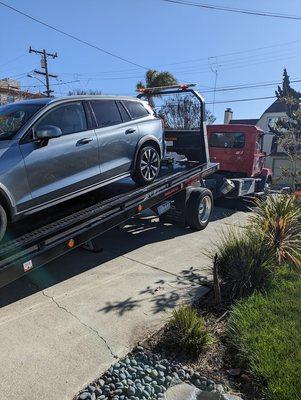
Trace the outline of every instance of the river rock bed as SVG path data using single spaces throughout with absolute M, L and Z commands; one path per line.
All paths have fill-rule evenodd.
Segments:
M 167 389 L 182 382 L 186 382 L 192 384 L 202 391 L 217 393 L 224 393 L 223 386 L 212 381 L 177 362 L 168 360 L 163 358 L 159 355 L 146 350 L 142 346 L 137 346 L 128 356 L 112 365 L 101 377 L 89 385 L 76 396 L 74 400 L 135 400 L 164 399 Z

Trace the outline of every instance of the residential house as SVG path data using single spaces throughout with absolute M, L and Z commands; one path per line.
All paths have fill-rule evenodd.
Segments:
M 288 159 L 283 149 L 276 141 L 275 138 L 270 129 L 277 121 L 280 118 L 286 117 L 285 107 L 284 103 L 276 99 L 264 112 L 259 119 L 233 119 L 233 112 L 230 108 L 225 110 L 224 123 L 235 124 L 244 124 L 255 125 L 262 129 L 265 133 L 263 150 L 267 153 L 266 167 L 272 169 L 274 182 L 282 186 L 288 184 L 282 173 L 283 169 L 289 167 Z M 301 168 L 301 161 L 300 163 L 300 170 Z
M 43 96 L 46 96 L 40 93 L 33 93 L 26 91 L 21 90 L 21 86 L 19 81 L 13 80 L 9 78 L 5 78 L 0 80 L 0 105 L 11 103 L 17 101 L 35 98 L 45 97 Z

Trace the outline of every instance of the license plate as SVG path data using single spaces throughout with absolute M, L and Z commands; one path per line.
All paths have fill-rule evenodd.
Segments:
M 169 202 L 165 202 L 167 203 L 164 203 L 158 206 L 157 209 L 158 215 L 161 215 L 168 211 L 171 207 L 171 203 Z

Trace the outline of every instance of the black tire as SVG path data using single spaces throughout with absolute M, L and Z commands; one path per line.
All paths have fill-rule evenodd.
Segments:
M 0 241 L 2 240 L 6 232 L 7 228 L 7 215 L 5 209 L 0 204 Z
M 205 229 L 209 222 L 211 214 L 213 207 L 213 198 L 212 194 L 210 190 L 205 188 L 197 188 L 192 190 L 186 205 L 186 221 L 187 225 L 191 228 L 195 230 L 201 230 Z
M 154 146 L 150 145 L 146 145 L 141 148 L 138 153 L 135 166 L 135 169 L 132 174 L 132 179 L 140 185 L 146 185 L 154 181 L 157 177 L 159 173 L 160 169 L 160 156 L 157 150 Z

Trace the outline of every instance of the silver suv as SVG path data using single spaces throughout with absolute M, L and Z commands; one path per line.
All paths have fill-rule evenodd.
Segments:
M 8 222 L 13 221 L 102 186 L 129 175 L 141 186 L 153 181 L 158 175 L 164 150 L 163 129 L 161 120 L 156 117 L 148 103 L 132 97 L 93 96 L 73 96 L 66 98 L 42 99 L 19 102 L 0 107 L 0 241 L 5 234 Z

